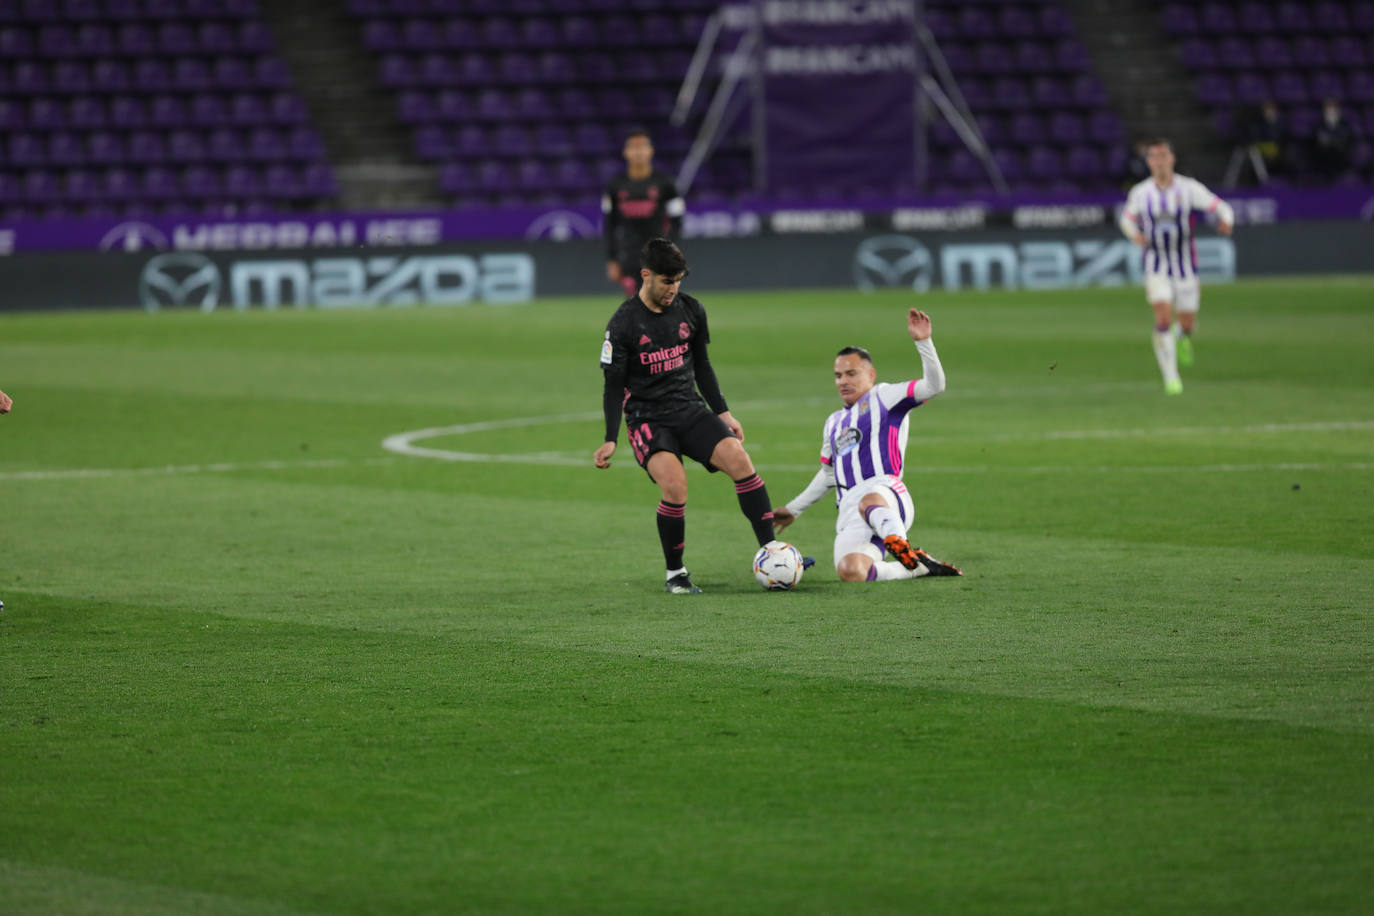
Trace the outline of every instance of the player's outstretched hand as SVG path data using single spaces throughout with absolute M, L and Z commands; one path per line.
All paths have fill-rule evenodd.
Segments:
M 610 467 L 610 459 L 616 450 L 617 443 L 613 441 L 606 441 L 594 452 L 594 463 L 597 468 L 604 469 Z
M 9 412 L 13 403 L 12 399 L 2 391 L 0 391 L 0 414 L 4 414 Z
M 773 511 L 774 532 L 781 532 L 796 520 L 796 516 L 785 507 L 775 507 Z
M 930 317 L 922 311 L 912 308 L 908 314 L 908 330 L 914 342 L 930 338 L 932 334 L 932 326 Z

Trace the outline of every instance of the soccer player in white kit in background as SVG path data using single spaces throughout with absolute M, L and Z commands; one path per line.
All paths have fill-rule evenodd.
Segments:
M 1168 139 L 1148 140 L 1146 158 L 1152 176 L 1131 188 L 1119 222 L 1122 233 L 1142 248 L 1146 297 L 1154 311 L 1154 348 L 1167 394 L 1176 395 L 1183 391 L 1178 365 L 1189 366 L 1193 361 L 1192 337 L 1200 302 L 1196 255 L 1193 240 L 1193 221 L 1197 215 L 1215 216 L 1219 233 L 1230 236 L 1234 222 L 1233 209 L 1196 179 L 1174 173 L 1175 156 Z M 1179 321 L 1177 333 L 1172 326 L 1175 312 Z
M 945 376 L 933 343 L 930 317 L 920 310 L 909 309 L 907 327 L 921 359 L 923 378 L 894 384 L 876 382 L 876 370 L 866 349 L 848 346 L 839 352 L 834 364 L 835 384 L 845 406 L 826 419 L 820 455 L 821 468 L 806 489 L 783 507 L 774 509 L 774 526 L 779 533 L 832 488 L 837 488 L 838 513 L 834 554 L 837 574 L 844 581 L 868 581 L 963 575 L 958 568 L 938 561 L 908 543 L 907 532 L 914 518 L 914 505 L 902 478 L 910 412 L 945 389 Z M 891 552 L 898 562 L 883 562 L 884 551 Z

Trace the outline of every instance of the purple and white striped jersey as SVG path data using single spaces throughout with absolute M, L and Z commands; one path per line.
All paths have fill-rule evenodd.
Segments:
M 888 475 L 901 477 L 908 439 L 909 413 L 924 402 L 916 398 L 917 380 L 907 382 L 876 384 L 852 405 L 836 411 L 826 420 L 819 461 L 833 468 L 838 500 L 849 489 L 875 476 Z
M 1232 223 L 1234 219 L 1232 208 L 1200 182 L 1186 176 L 1175 174 L 1169 185 L 1162 188 L 1150 177 L 1131 188 L 1118 225 L 1129 238 L 1137 231 L 1147 238 L 1143 254 L 1144 272 L 1178 279 L 1189 279 L 1197 276 L 1197 260 L 1193 237 L 1193 225 L 1198 213 L 1207 216 L 1214 214 L 1221 222 Z

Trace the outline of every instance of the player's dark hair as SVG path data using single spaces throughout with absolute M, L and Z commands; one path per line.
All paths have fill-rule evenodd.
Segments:
M 1173 149 L 1171 141 L 1167 137 L 1159 136 L 1145 138 L 1145 145 L 1147 148 L 1157 146 L 1165 146 Z
M 637 137 L 642 137 L 651 143 L 653 142 L 647 129 L 639 127 L 631 127 L 625 135 L 625 142 Z
M 647 241 L 641 250 L 640 257 L 641 266 L 654 274 L 669 277 L 688 274 L 688 267 L 684 255 L 677 245 L 667 238 L 657 237 Z
M 837 358 L 842 356 L 851 355 L 856 355 L 862 360 L 873 366 L 873 361 L 869 352 L 864 348 L 856 346 L 846 346 L 837 353 Z

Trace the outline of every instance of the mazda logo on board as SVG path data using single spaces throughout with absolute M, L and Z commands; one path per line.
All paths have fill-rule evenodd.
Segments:
M 853 266 L 855 284 L 861 291 L 871 291 L 881 288 L 908 288 L 918 292 L 927 292 L 932 285 L 933 261 L 929 249 L 918 240 L 910 236 L 893 234 L 869 238 L 860 243 L 855 252 Z
M 213 310 L 219 302 L 222 290 L 222 278 L 219 268 L 206 256 L 191 252 L 173 252 L 155 256 L 145 264 L 139 282 L 139 298 L 142 305 L 151 312 L 166 307 L 194 306 L 205 312 Z

